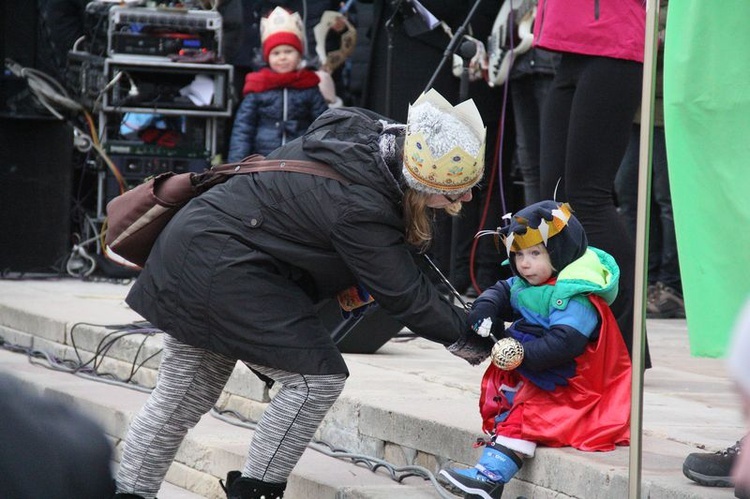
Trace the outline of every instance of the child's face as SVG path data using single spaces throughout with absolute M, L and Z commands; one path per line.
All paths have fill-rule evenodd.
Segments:
M 301 55 L 295 48 L 290 45 L 278 45 L 269 52 L 268 59 L 268 63 L 271 70 L 278 73 L 286 73 L 294 71 L 298 68 L 301 60 Z
M 517 271 L 530 284 L 536 286 L 544 283 L 552 276 L 553 270 L 548 251 L 545 246 L 541 244 L 540 244 L 512 253 Z

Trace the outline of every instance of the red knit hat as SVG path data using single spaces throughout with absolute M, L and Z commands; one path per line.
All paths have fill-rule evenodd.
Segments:
M 298 13 L 292 13 L 280 7 L 276 7 L 267 17 L 261 19 L 260 30 L 263 54 L 263 58 L 267 61 L 270 53 L 274 48 L 280 45 L 289 45 L 295 48 L 300 54 L 304 54 L 303 40 L 304 34 L 304 30 L 302 21 Z

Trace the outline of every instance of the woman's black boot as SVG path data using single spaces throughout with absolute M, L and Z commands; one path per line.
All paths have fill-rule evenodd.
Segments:
M 127 493 L 119 493 L 115 494 L 114 499 L 146 499 L 142 497 L 143 496 Z
M 235 471 L 228 472 L 226 480 L 226 487 L 222 482 L 222 487 L 227 495 L 227 499 L 282 499 L 287 483 L 270 483 L 241 476 L 241 471 Z

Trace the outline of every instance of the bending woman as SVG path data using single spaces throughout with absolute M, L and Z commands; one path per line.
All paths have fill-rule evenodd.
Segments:
M 159 237 L 144 268 L 127 298 L 128 305 L 166 333 L 157 386 L 128 431 L 117 479 L 118 497 L 154 499 L 185 435 L 216 403 L 238 359 L 259 375 L 282 384 L 258 423 L 243 470 L 228 472 L 227 495 L 231 498 L 282 498 L 290 474 L 326 414 L 343 389 L 348 372 L 345 361 L 316 313 L 315 304 L 357 284 L 367 290 L 382 309 L 420 336 L 444 345 L 453 353 L 476 365 L 487 357 L 490 345 L 469 330 L 465 311 L 447 302 L 414 261 L 414 252 L 430 244 L 432 210 L 456 211 L 472 197 L 471 189 L 482 176 L 485 132 L 474 103 L 469 101 L 454 108 L 435 91 L 430 91 L 411 106 L 406 127 L 359 108 L 330 109 L 315 121 L 306 134 L 274 151 L 268 159 L 312 160 L 330 165 L 344 181 L 301 173 L 277 171 L 237 175 L 189 202 L 171 221 Z

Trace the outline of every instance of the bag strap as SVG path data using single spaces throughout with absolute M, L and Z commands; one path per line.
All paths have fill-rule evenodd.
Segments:
M 320 176 L 336 180 L 346 185 L 352 183 L 329 165 L 325 163 L 302 160 L 294 160 L 282 159 L 266 160 L 262 155 L 253 155 L 243 159 L 243 162 L 225 164 L 214 167 L 208 171 L 224 176 L 230 176 L 238 174 L 244 174 L 256 172 L 271 171 L 290 171 L 294 172 Z

